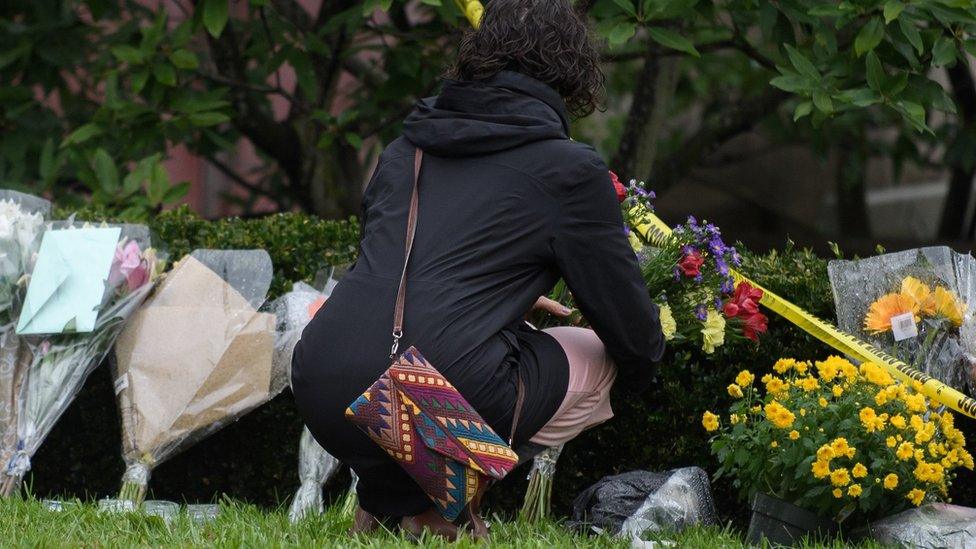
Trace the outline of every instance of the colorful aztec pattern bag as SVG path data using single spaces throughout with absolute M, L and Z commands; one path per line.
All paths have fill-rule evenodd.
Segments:
M 418 149 L 415 157 L 414 184 L 408 221 L 404 267 L 401 277 L 394 317 L 393 344 L 391 351 L 392 366 L 346 409 L 346 417 L 381 447 L 417 482 L 446 519 L 454 521 L 484 483 L 504 478 L 518 463 L 518 458 L 509 445 L 498 436 L 456 389 L 413 346 L 398 357 L 396 353 L 402 335 L 407 267 L 415 235 L 418 206 L 418 185 L 423 153 Z M 522 388 L 520 384 L 513 424 L 513 436 L 522 402 Z

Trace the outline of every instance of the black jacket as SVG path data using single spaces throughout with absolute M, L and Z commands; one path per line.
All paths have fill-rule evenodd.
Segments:
M 568 360 L 553 338 L 529 328 L 520 320 L 539 296 L 547 294 L 560 277 L 565 278 L 579 306 L 617 364 L 619 381 L 632 387 L 646 385 L 664 349 L 657 308 L 650 302 L 629 243 L 607 167 L 591 147 L 570 140 L 565 105 L 557 93 L 541 82 L 507 70 L 486 82 L 446 82 L 439 97 L 422 100 L 405 122 L 404 136 L 390 144 L 382 155 L 363 199 L 363 232 L 358 262 L 307 328 L 295 351 L 292 382 L 299 409 L 315 437 L 326 449 L 360 473 L 360 503 L 377 515 L 396 516 L 423 511 L 429 504 L 423 494 L 392 461 L 343 418 L 344 408 L 388 367 L 395 295 L 401 270 L 415 146 L 426 151 L 420 183 L 419 221 L 408 276 L 403 350 L 413 344 L 454 385 L 504 439 L 510 433 L 518 375 L 526 387 L 526 399 L 516 437 L 516 445 L 527 440 L 549 420 L 565 397 L 568 380 Z

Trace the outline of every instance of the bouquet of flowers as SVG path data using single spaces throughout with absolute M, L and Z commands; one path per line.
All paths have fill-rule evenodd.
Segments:
M 654 193 L 647 190 L 644 183 L 633 180 L 626 187 L 612 174 L 622 206 L 627 231 L 640 262 L 649 293 L 659 307 L 662 327 L 667 341 L 693 343 L 709 355 L 724 344 L 746 340 L 757 341 L 760 335 L 767 331 L 767 318 L 758 308 L 763 292 L 743 281 L 736 285 L 729 270 L 740 265 L 741 259 L 736 249 L 726 244 L 718 227 L 690 216 L 685 223 L 675 226 L 671 235 L 664 235 L 649 229 L 649 213 L 653 212 Z
M 140 225 L 104 226 L 99 227 L 79 226 L 70 221 L 53 224 L 44 233 L 16 329 L 22 340 L 17 376 L 21 379 L 16 398 L 17 440 L 14 454 L 4 465 L 0 495 L 10 495 L 18 490 L 24 476 L 30 469 L 30 460 L 55 424 L 80 390 L 91 371 L 101 363 L 129 318 L 148 294 L 163 265 L 163 260 L 151 245 L 148 229 Z
M 18 319 L 31 265 L 44 225 L 44 221 L 50 210 L 50 203 L 43 199 L 7 190 L 0 190 L 0 468 L 8 462 L 16 445 L 16 415 L 15 398 L 21 383 L 20 377 L 25 368 L 18 368 L 20 341 L 14 330 Z
M 197 250 L 174 266 L 120 336 L 116 346 L 113 372 L 122 425 L 122 453 L 127 465 L 119 498 L 137 505 L 143 501 L 152 469 L 173 455 L 218 430 L 274 397 L 287 385 L 287 371 L 274 361 L 275 316 L 258 310 L 265 300 L 272 277 L 271 259 L 264 250 Z
M 786 358 L 774 363 L 774 373 L 761 378 L 762 389 L 749 371 L 741 371 L 727 390 L 735 400 L 726 416 L 705 412 L 701 422 L 707 431 L 713 433 L 711 449 L 721 463 L 717 476 L 730 476 L 744 498 L 764 493 L 839 522 L 854 514 L 863 519 L 874 519 L 945 497 L 958 467 L 973 469 L 973 456 L 966 450 L 964 434 L 954 426 L 954 416 L 948 411 L 938 413 L 938 406 L 913 387 L 898 383 L 881 367 L 870 362 L 856 366 L 842 358 L 834 356 L 813 364 Z
M 976 320 L 969 305 L 976 300 L 976 259 L 967 254 L 959 254 L 946 247 L 930 247 L 887 254 L 856 261 L 831 261 L 828 268 L 836 305 L 839 327 L 887 351 L 911 366 L 957 389 L 976 395 Z

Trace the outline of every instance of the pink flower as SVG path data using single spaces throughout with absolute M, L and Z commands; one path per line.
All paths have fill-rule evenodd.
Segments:
M 149 264 L 143 260 L 139 246 L 135 241 L 131 240 L 123 246 L 119 246 L 116 251 L 109 277 L 109 284 L 115 287 L 125 280 L 129 291 L 133 291 L 148 282 L 149 276 Z

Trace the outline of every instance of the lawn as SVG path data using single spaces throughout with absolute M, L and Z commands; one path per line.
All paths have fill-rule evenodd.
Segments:
M 268 512 L 253 506 L 228 501 L 222 502 L 220 515 L 213 522 L 197 524 L 183 513 L 168 523 L 160 518 L 135 513 L 111 514 L 100 512 L 94 504 L 70 505 L 58 512 L 48 510 L 41 502 L 30 499 L 9 499 L 0 503 L 0 545 L 7 547 L 313 547 L 417 547 L 401 536 L 389 533 L 357 538 L 346 535 L 349 523 L 334 510 L 294 525 L 289 522 L 284 511 Z M 608 536 L 577 536 L 556 523 L 533 525 L 516 522 L 496 521 L 493 531 L 492 545 L 497 547 L 542 548 L 566 547 L 629 548 L 630 542 Z M 677 547 L 711 548 L 744 547 L 739 533 L 731 529 L 692 529 L 676 536 L 661 536 L 657 539 L 673 540 Z M 424 539 L 422 545 L 428 547 L 470 547 L 478 545 L 467 538 L 453 545 L 433 539 Z M 845 547 L 838 542 L 828 547 Z

